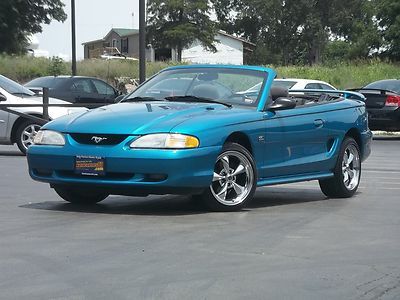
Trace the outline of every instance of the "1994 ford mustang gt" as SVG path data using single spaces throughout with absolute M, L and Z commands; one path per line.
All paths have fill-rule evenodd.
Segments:
M 330 92 L 319 97 L 311 96 L 301 96 L 289 97 L 287 90 L 271 87 L 276 72 L 268 68 L 244 66 L 196 65 L 167 68 L 148 80 L 120 103 L 60 118 L 49 123 L 42 127 L 28 151 L 29 175 L 35 180 L 49 183 L 62 198 L 70 202 L 84 204 L 98 203 L 111 194 L 141 196 L 152 194 L 190 194 L 202 199 L 211 210 L 230 211 L 241 209 L 251 200 L 257 186 L 261 186 L 318 179 L 323 193 L 330 197 L 351 197 L 356 191 L 360 181 L 361 163 L 370 153 L 371 132 L 368 127 L 363 95 L 352 92 Z M 260 82 L 262 86 L 259 91 L 246 91 Z

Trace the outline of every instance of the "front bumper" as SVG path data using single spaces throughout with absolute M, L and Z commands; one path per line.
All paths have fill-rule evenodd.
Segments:
M 123 143 L 113 146 L 98 146 L 78 144 L 67 138 L 67 143 L 64 147 L 35 145 L 29 147 L 27 155 L 30 176 L 35 180 L 49 183 L 53 185 L 77 185 L 108 190 L 111 194 L 132 195 L 155 194 L 183 194 L 196 193 L 211 185 L 215 161 L 222 148 L 218 146 L 190 149 L 174 150 L 130 149 L 128 145 Z M 105 176 L 85 176 L 79 175 L 74 172 L 75 159 L 76 155 L 105 157 Z

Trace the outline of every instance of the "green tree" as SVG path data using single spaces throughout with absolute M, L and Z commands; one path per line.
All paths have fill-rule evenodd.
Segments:
M 33 1 L 23 0 L 0 0 L 0 53 L 5 52 L 11 54 L 20 53 L 24 52 L 28 42 L 28 36 L 42 31 L 42 24 L 49 24 L 52 19 L 59 21 L 65 21 L 66 17 L 67 17 L 63 9 L 64 5 L 60 0 L 37 0 Z
M 177 49 L 178 55 L 178 60 L 181 61 L 183 49 L 188 46 L 197 39 L 207 50 L 215 52 L 216 50 L 214 45 L 216 30 L 215 23 L 211 20 L 209 16 L 211 8 L 208 0 L 170 0 L 166 1 L 158 0 L 148 0 L 148 28 L 149 40 L 153 46 L 160 48 L 169 47 Z
M 257 45 L 252 62 L 257 63 L 300 64 L 316 64 L 322 61 L 325 48 L 331 40 L 343 40 L 352 45 L 353 57 L 368 56 L 372 48 L 379 47 L 379 37 L 377 33 L 377 28 L 372 19 L 373 11 L 369 0 L 226 0 L 212 0 L 214 5 L 217 16 L 223 28 L 229 32 L 238 34 L 244 38 L 248 38 Z M 231 13 L 234 8 L 236 13 Z
M 383 49 L 384 47 L 384 55 L 386 55 L 393 60 L 400 61 L 400 0 L 375 0 L 377 11 L 377 17 L 381 32 L 384 42 Z

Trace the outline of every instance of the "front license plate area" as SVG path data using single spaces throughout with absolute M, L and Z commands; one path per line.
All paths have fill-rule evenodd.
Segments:
M 103 157 L 91 156 L 76 156 L 75 163 L 75 173 L 80 175 L 87 176 L 104 176 L 105 174 L 105 160 Z

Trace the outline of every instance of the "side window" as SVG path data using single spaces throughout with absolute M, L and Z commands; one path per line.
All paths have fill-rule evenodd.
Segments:
M 310 83 L 306 85 L 305 88 L 306 89 L 319 89 L 321 88 L 319 84 L 317 83 Z
M 77 79 L 79 80 L 75 80 L 70 87 L 70 90 L 74 92 L 85 93 L 93 93 L 93 90 L 92 85 L 89 79 Z
M 321 89 L 328 90 L 334 90 L 332 87 L 325 84 L 321 84 L 319 85 L 323 88 Z
M 98 94 L 105 95 L 110 95 L 108 96 L 115 95 L 115 92 L 113 88 L 107 84 L 99 80 L 92 80 L 93 83 L 96 89 Z

